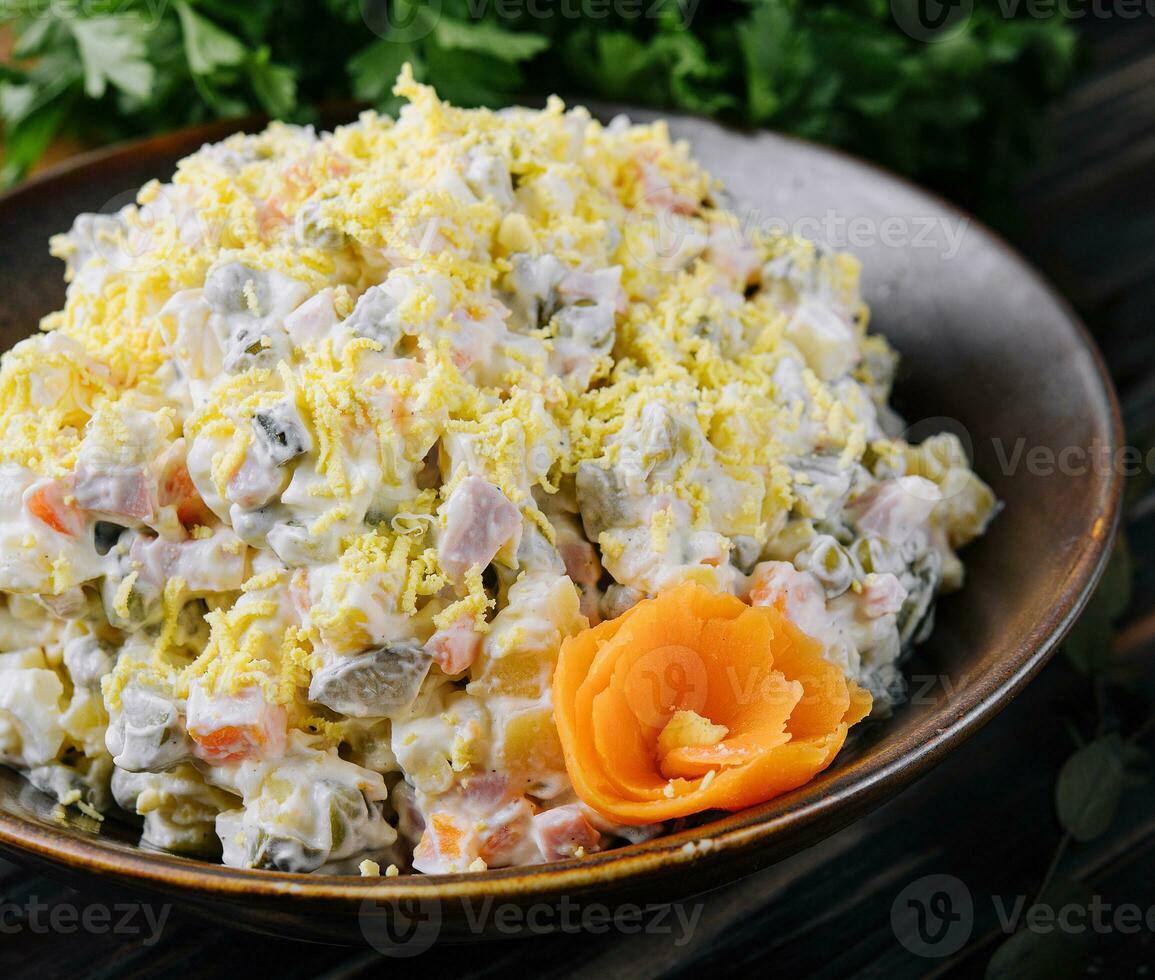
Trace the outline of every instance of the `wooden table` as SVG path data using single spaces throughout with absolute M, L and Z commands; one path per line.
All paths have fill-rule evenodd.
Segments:
M 43 902 L 38 921 L 47 922 L 52 910 L 106 906 L 110 897 L 97 886 L 78 893 L 0 862 L 0 976 L 14 980 L 77 977 L 110 978 L 250 972 L 281 977 L 349 977 L 415 969 L 437 976 L 612 977 L 754 975 L 900 978 L 933 975 L 980 975 L 1002 937 L 997 905 L 1034 893 L 1060 837 L 1052 799 L 1056 774 L 1072 747 L 1069 727 L 1087 721 L 1090 697 L 1085 679 L 1058 657 L 996 721 L 926 778 L 870 817 L 771 869 L 703 897 L 681 911 L 698 919 L 687 940 L 676 923 L 671 933 L 542 936 L 470 947 L 433 948 L 417 960 L 392 962 L 371 951 L 308 946 L 236 933 L 172 910 L 155 944 L 143 919 L 133 919 L 138 933 L 119 936 L 9 929 L 4 903 Z M 1155 20 L 1089 20 L 1082 24 L 1094 63 L 1056 118 L 1057 154 L 1020 192 L 1026 219 L 1016 239 L 1079 306 L 1102 345 L 1122 392 L 1129 431 L 1145 447 L 1155 441 L 1155 206 L 1150 181 L 1155 165 Z M 1104 903 L 1155 906 L 1155 785 L 1129 789 L 1111 832 L 1093 844 L 1073 846 L 1063 860 L 1064 873 L 1084 880 Z M 953 875 L 962 882 L 973 900 L 973 926 L 958 952 L 942 959 L 916 955 L 899 940 L 891 915 L 928 875 Z M 1155 564 L 1141 561 L 1155 551 L 1155 496 L 1138 489 L 1129 507 L 1131 540 L 1139 557 L 1137 601 L 1119 640 L 1135 689 L 1121 700 L 1125 709 L 1143 710 L 1142 692 L 1155 695 Z M 1090 974 L 1106 977 L 1146 976 L 1155 959 L 1155 931 L 1097 935 Z

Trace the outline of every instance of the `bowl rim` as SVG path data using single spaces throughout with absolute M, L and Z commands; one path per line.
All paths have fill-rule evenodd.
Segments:
M 18 856 L 102 875 L 155 890 L 181 889 L 191 895 L 251 897 L 296 903 L 319 902 L 469 901 L 484 898 L 524 899 L 586 892 L 619 883 L 639 883 L 654 875 L 679 871 L 709 854 L 747 857 L 787 827 L 801 836 L 809 827 L 813 841 L 826 833 L 816 828 L 842 807 L 869 809 L 913 782 L 994 717 L 1046 663 L 1085 606 L 1105 568 L 1120 518 L 1124 480 L 1117 466 L 1093 472 L 1099 512 L 1045 619 L 1016 643 L 1005 663 L 1012 669 L 988 673 L 959 691 L 948 722 L 931 739 L 900 751 L 893 747 L 867 772 L 835 773 L 821 796 L 799 801 L 806 787 L 780 798 L 781 811 L 766 815 L 752 809 L 727 816 L 725 828 L 706 825 L 569 861 L 464 873 L 370 878 L 237 869 L 74 833 L 0 811 L 0 846 Z M 1016 248 L 960 207 L 881 166 L 811 140 L 767 130 L 741 129 L 699 116 L 580 101 L 594 111 L 619 111 L 646 117 L 700 119 L 734 134 L 760 133 L 840 160 L 921 197 L 982 237 L 1054 301 L 1092 365 L 1100 399 L 1095 418 L 1113 453 L 1123 444 L 1123 422 L 1115 389 L 1100 351 L 1074 308 Z M 39 172 L 0 196 L 0 213 L 60 182 L 79 182 L 142 156 L 192 152 L 202 144 L 264 125 L 264 116 L 250 115 L 175 130 L 143 140 L 124 142 L 85 152 Z M 355 106 L 339 108 L 339 114 L 353 117 Z

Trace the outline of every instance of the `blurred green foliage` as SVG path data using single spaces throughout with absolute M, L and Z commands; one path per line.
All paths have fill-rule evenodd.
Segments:
M 1038 153 L 1045 134 L 1046 105 L 1064 89 L 1077 55 L 1074 30 L 1060 18 L 1006 17 L 998 0 L 979 0 L 963 26 L 929 44 L 902 31 L 921 0 L 892 0 L 870 0 L 433 0 L 246 0 L 0 0 L 0 23 L 8 23 L 16 40 L 12 55 L 0 69 L 0 117 L 4 124 L 8 180 L 17 177 L 38 159 L 54 136 L 63 131 L 101 142 L 254 111 L 303 122 L 320 103 L 353 98 L 391 109 L 393 78 L 405 61 L 455 103 L 496 105 L 551 91 L 720 116 L 741 124 L 765 126 L 839 146 L 979 204 L 996 198 Z

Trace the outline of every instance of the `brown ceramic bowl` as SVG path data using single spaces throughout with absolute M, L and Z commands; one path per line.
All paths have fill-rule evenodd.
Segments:
M 102 828 L 57 822 L 48 801 L 8 770 L 0 770 L 0 845 L 16 859 L 61 876 L 94 877 L 178 902 L 233 925 L 316 941 L 427 942 L 474 937 L 492 927 L 492 901 L 514 905 L 672 901 L 763 867 L 850 823 L 917 778 L 1008 703 L 1049 657 L 1085 602 L 1105 562 L 1119 510 L 1121 479 L 1104 455 L 1120 442 L 1119 414 L 1103 364 L 1073 312 L 1023 259 L 987 231 L 939 200 L 865 164 L 809 144 L 765 133 L 742 134 L 696 119 L 674 118 L 670 125 L 726 184 L 752 222 L 778 222 L 860 253 L 875 328 L 890 338 L 905 358 L 896 401 L 918 437 L 948 426 L 969 435 L 977 468 L 1007 505 L 987 536 L 966 551 L 968 586 L 940 604 L 938 627 L 910 667 L 913 697 L 888 722 L 865 725 L 830 770 L 803 788 L 770 803 L 650 842 L 564 863 L 475 874 L 369 880 L 236 870 L 138 849 L 132 829 L 108 820 Z M 233 124 L 185 132 L 90 155 L 29 182 L 0 200 L 0 333 L 6 347 L 35 329 L 38 318 L 63 302 L 62 267 L 47 254 L 47 239 L 82 211 L 115 209 L 146 179 L 169 176 L 178 158 L 237 127 Z

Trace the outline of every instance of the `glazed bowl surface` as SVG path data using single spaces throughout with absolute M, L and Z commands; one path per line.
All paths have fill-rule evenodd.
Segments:
M 887 721 L 864 724 L 831 768 L 809 784 L 777 800 L 670 836 L 564 863 L 445 876 L 359 879 L 231 869 L 141 849 L 132 826 L 55 815 L 52 803 L 12 771 L 0 768 L 0 846 L 13 858 L 67 879 L 99 876 L 136 892 L 172 901 L 234 926 L 321 942 L 392 942 L 397 914 L 425 923 L 420 941 L 479 939 L 496 920 L 477 911 L 500 901 L 524 910 L 539 903 L 659 903 L 699 893 L 774 862 L 845 826 L 919 777 L 1008 703 L 1049 657 L 1089 596 L 1108 556 L 1120 504 L 1121 476 L 1110 460 L 1121 439 L 1118 407 L 1101 360 L 1075 314 L 1021 257 L 973 220 L 918 189 L 853 158 L 771 133 L 741 133 L 698 119 L 670 116 L 670 127 L 725 184 L 743 221 L 766 227 L 776 224 L 859 255 L 874 329 L 886 335 L 904 357 L 894 404 L 909 421 L 912 440 L 949 428 L 964 437 L 979 472 L 1006 505 L 986 536 L 963 552 L 968 581 L 963 591 L 940 601 L 936 631 L 907 666 L 911 697 Z M 117 211 L 147 179 L 169 178 L 178 159 L 244 125 L 232 121 L 91 154 L 32 180 L 0 199 L 0 343 L 5 349 L 36 329 L 37 320 L 63 302 L 62 265 L 48 255 L 48 236 L 67 229 L 80 211 Z M 636 121 L 656 118 L 651 112 L 629 112 Z

